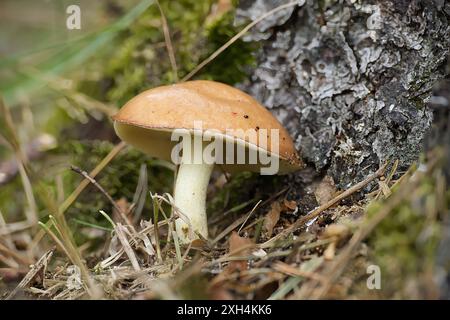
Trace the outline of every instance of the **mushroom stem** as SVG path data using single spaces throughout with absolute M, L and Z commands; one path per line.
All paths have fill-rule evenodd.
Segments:
M 182 163 L 179 168 L 175 185 L 174 198 L 174 204 L 189 220 L 194 234 L 198 233 L 206 239 L 208 236 L 206 209 L 206 199 L 207 189 L 214 164 L 200 164 Z M 176 231 L 181 243 L 188 243 L 199 237 L 195 236 L 192 240 L 190 236 L 189 225 L 184 222 L 180 217 L 176 221 Z

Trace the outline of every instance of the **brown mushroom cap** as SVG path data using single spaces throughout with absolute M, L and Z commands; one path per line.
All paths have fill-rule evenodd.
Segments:
M 120 138 L 152 156 L 164 159 L 170 160 L 171 151 L 177 142 L 171 141 L 170 136 L 174 129 L 188 129 L 194 134 L 194 121 L 202 121 L 203 130 L 215 130 L 221 133 L 225 140 L 233 139 L 239 143 L 245 144 L 246 148 L 260 148 L 259 141 L 242 133 L 242 131 L 251 130 L 255 132 L 257 138 L 259 130 L 266 129 L 269 134 L 266 150 L 271 156 L 280 158 L 280 173 L 290 172 L 302 168 L 303 164 L 295 149 L 292 139 L 284 128 L 270 112 L 249 95 L 228 85 L 212 81 L 199 80 L 159 87 L 142 92 L 125 104 L 113 118 L 116 131 Z M 223 168 L 228 171 L 258 171 L 262 165 L 232 165 L 224 164 Z M 278 152 L 273 152 L 269 129 L 279 129 L 279 141 Z M 231 136 L 226 134 L 227 129 L 236 130 Z

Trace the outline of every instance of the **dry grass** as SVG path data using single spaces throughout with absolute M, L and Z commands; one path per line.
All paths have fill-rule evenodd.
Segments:
M 321 216 L 331 216 L 336 221 L 359 213 L 367 204 L 367 198 L 350 206 L 340 206 L 338 202 L 359 190 L 373 180 L 383 176 L 385 165 L 380 170 L 362 182 L 336 196 L 307 215 L 300 217 L 292 224 L 282 216 L 275 224 L 278 232 L 271 237 L 267 230 L 260 231 L 259 241 L 255 243 L 251 236 L 256 234 L 259 221 L 266 219 L 267 209 L 271 204 L 283 201 L 285 192 L 278 193 L 262 206 L 260 201 L 249 212 L 242 212 L 241 218 L 231 223 L 225 218 L 218 222 L 217 233 L 209 240 L 196 241 L 188 246 L 180 246 L 174 230 L 175 215 L 170 215 L 162 204 L 172 204 L 171 195 L 149 194 L 145 201 L 153 201 L 155 215 L 161 214 L 164 219 L 156 218 L 157 224 L 143 220 L 126 224 L 121 217 L 119 221 L 110 221 L 113 230 L 108 236 L 109 247 L 101 253 L 95 253 L 95 260 L 90 259 L 91 269 L 86 266 L 86 256 L 83 260 L 80 248 L 76 248 L 62 213 L 50 218 L 48 225 L 41 224 L 46 232 L 57 246 L 60 260 L 51 262 L 53 250 L 45 252 L 40 259 L 8 297 L 13 299 L 22 289 L 37 298 L 65 299 L 92 298 L 177 298 L 190 297 L 179 294 L 187 279 L 193 276 L 209 279 L 210 283 L 201 288 L 204 298 L 256 298 L 263 294 L 263 298 L 280 299 L 292 296 L 301 282 L 307 283 L 303 287 L 320 284 L 323 292 L 319 297 L 326 296 L 327 291 L 336 279 L 328 274 L 324 257 L 324 250 L 337 239 L 323 239 L 320 232 L 310 232 L 321 224 Z M 358 226 L 353 233 L 358 242 L 353 241 L 334 249 L 342 253 L 335 258 L 335 263 L 341 265 L 343 259 L 347 264 L 350 254 L 362 238 L 359 234 L 365 227 L 356 221 Z M 84 173 L 85 181 L 99 185 L 92 177 Z M 385 179 L 388 187 L 396 182 L 391 179 Z M 293 212 L 297 209 L 291 204 L 287 211 Z M 98 185 L 100 192 L 107 193 Z M 42 276 L 35 277 L 40 271 Z M 48 265 L 54 266 L 50 271 Z

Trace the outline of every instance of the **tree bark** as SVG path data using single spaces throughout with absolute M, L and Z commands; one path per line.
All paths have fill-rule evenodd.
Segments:
M 450 42 L 450 29 L 449 25 L 450 5 L 442 0 L 427 1 L 413 0 L 379 1 L 357 0 L 327 1 L 308 0 L 302 5 L 284 10 L 258 24 L 244 39 L 248 41 L 258 41 L 262 44 L 257 56 L 257 67 L 251 70 L 249 80 L 240 86 L 272 111 L 290 132 L 304 160 L 319 172 L 329 174 L 340 187 L 346 187 L 373 172 L 385 161 L 399 159 L 401 168 L 405 169 L 420 155 L 425 134 L 432 123 L 432 112 L 427 106 L 433 84 L 444 75 L 443 65 L 449 52 Z M 242 0 L 237 11 L 236 22 L 251 20 L 287 1 L 276 0 Z

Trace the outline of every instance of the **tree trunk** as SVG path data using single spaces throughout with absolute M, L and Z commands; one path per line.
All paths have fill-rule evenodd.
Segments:
M 304 4 L 284 10 L 261 22 L 245 37 L 246 41 L 260 41 L 262 47 L 257 54 L 257 66 L 251 72 L 250 80 L 240 86 L 274 113 L 290 132 L 304 160 L 319 172 L 329 174 L 340 187 L 345 187 L 373 172 L 385 161 L 399 159 L 401 168 L 405 169 L 418 157 L 422 148 L 424 136 L 432 122 L 432 113 L 427 104 L 433 84 L 444 75 L 444 62 L 448 54 L 450 43 L 450 29 L 449 25 L 450 5 L 443 0 L 425 1 L 413 0 L 379 1 L 355 0 L 329 1 L 307 0 Z M 253 19 L 287 1 L 261 0 L 251 1 L 241 0 L 237 15 L 237 22 Z

